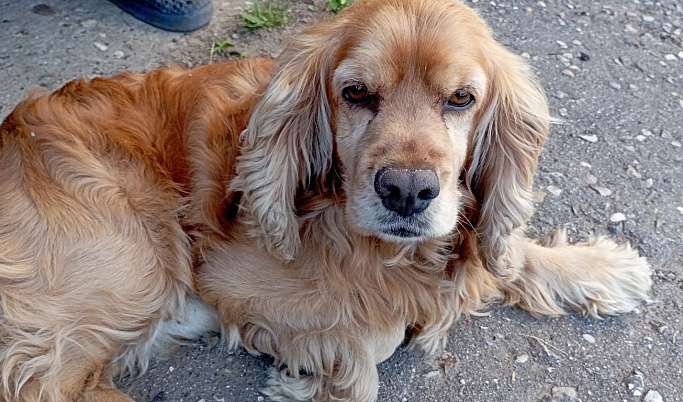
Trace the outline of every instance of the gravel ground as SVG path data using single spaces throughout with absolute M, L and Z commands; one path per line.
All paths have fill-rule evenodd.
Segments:
M 488 316 L 461 321 L 452 328 L 445 354 L 434 357 L 414 356 L 401 350 L 380 366 L 380 401 L 683 401 L 683 178 L 683 7 L 678 0 L 610 0 L 595 2 L 586 0 L 489 2 L 471 0 L 466 3 L 479 10 L 502 42 L 531 61 L 547 90 L 553 114 L 564 121 L 552 128 L 536 177 L 537 210 L 529 225 L 529 235 L 541 239 L 557 227 L 566 227 L 572 241 L 585 240 L 590 234 L 605 234 L 638 248 L 651 262 L 654 272 L 653 302 L 627 315 L 597 321 L 576 316 L 538 320 L 515 308 L 492 308 Z M 240 27 L 238 15 L 245 1 L 214 1 L 216 11 L 209 27 L 190 34 L 166 33 L 144 25 L 104 0 L 58 0 L 22 1 L 0 0 L 0 118 L 4 118 L 18 101 L 38 86 L 52 91 L 73 78 L 112 74 L 121 70 L 145 71 L 173 63 L 190 67 L 247 52 L 251 55 L 276 56 L 284 40 L 306 24 L 328 16 L 320 0 L 316 11 L 309 10 L 310 1 L 291 1 L 290 22 L 283 28 L 251 33 Z M 138 401 L 260 401 L 270 360 L 199 343 L 184 347 L 170 359 L 155 361 L 144 377 L 120 383 Z M 219 38 L 234 43 L 233 54 L 210 55 L 211 44 Z

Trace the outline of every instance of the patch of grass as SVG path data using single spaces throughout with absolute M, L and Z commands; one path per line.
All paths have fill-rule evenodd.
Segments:
M 286 3 L 275 0 L 267 0 L 260 5 L 255 3 L 250 11 L 246 11 L 240 14 L 246 28 L 253 30 L 264 28 L 270 30 L 274 27 L 278 27 L 287 23 L 288 4 Z
M 325 9 L 331 12 L 336 13 L 349 6 L 353 3 L 353 0 L 329 0 L 329 1 Z
M 225 39 L 218 39 L 212 43 L 210 54 L 210 59 L 209 63 L 211 63 L 213 59 L 214 54 L 216 54 L 221 53 L 234 46 L 233 44 L 229 42 Z

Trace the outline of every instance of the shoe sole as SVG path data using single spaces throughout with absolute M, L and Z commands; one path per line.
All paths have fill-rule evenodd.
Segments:
M 177 15 L 173 14 L 167 14 L 142 6 L 134 0 L 109 0 L 124 11 L 132 15 L 136 18 L 148 24 L 164 30 L 176 32 L 189 32 L 205 26 L 210 20 L 213 13 L 213 5 L 212 1 L 207 2 L 206 5 L 194 10 L 190 13 Z

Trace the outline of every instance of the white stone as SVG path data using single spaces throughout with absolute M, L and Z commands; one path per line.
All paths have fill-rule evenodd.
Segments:
M 584 140 L 589 142 L 594 143 L 598 141 L 598 139 L 597 135 L 593 134 L 594 135 L 579 135 L 580 138 Z
M 81 21 L 80 24 L 82 27 L 87 29 L 94 28 L 99 23 L 94 19 L 88 19 Z
M 98 42 L 94 42 L 93 44 L 98 50 L 102 51 L 106 51 L 108 48 L 108 46 L 104 44 Z
M 612 192 L 610 189 L 604 187 L 598 186 L 591 186 L 591 188 L 592 188 L 602 196 L 604 197 L 609 196 L 613 193 Z
M 662 397 L 657 391 L 651 390 L 649 391 L 648 391 L 643 400 L 643 402 L 663 402 L 663 398 Z
M 626 220 L 626 216 L 622 213 L 614 213 L 609 217 L 610 221 L 616 223 L 621 222 Z M 584 338 L 585 340 L 585 336 L 584 334 Z
M 526 363 L 529 359 L 529 356 L 526 354 L 522 354 L 517 357 L 515 361 L 515 364 L 522 364 Z
M 557 197 L 558 196 L 561 194 L 562 191 L 563 190 L 558 187 L 553 185 L 550 185 L 545 188 L 550 192 L 550 193 Z
M 582 335 L 583 339 L 592 344 L 596 343 L 595 342 L 595 338 L 592 335 L 588 334 L 584 334 Z

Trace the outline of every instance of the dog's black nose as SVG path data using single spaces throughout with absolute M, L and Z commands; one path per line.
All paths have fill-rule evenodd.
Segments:
M 395 212 L 404 217 L 407 217 L 425 210 L 429 205 L 431 201 L 439 195 L 440 188 L 438 177 L 434 171 L 419 169 L 383 168 L 376 173 L 374 184 L 376 192 L 382 200 L 383 205 L 388 209 Z

